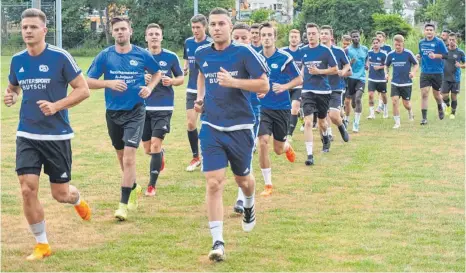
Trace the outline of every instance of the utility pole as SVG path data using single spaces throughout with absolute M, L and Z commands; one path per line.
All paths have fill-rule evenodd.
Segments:
M 62 48 L 62 5 L 61 0 L 56 0 L 56 22 L 56 46 Z
M 32 7 L 34 8 L 41 9 L 41 0 L 32 0 Z
M 198 13 L 198 0 L 194 0 L 194 15 L 197 15 Z

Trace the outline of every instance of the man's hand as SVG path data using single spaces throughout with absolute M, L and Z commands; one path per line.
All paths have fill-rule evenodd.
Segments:
M 420 54 L 416 54 L 416 59 L 419 61 L 421 58 Z
M 414 74 L 411 72 L 409 72 L 409 77 L 410 79 L 414 78 Z
M 231 76 L 229 72 L 222 67 L 220 67 L 220 72 L 217 73 L 217 78 L 220 86 L 229 87 L 234 87 L 234 83 L 235 79 Z
M 140 97 L 145 99 L 151 95 L 152 91 L 146 86 L 140 86 L 141 89 L 140 90 L 139 94 L 138 94 Z
M 145 74 L 144 77 L 146 86 L 147 85 L 150 83 L 150 82 L 152 78 L 152 75 L 150 74 Z
M 389 80 L 389 75 L 387 73 L 385 76 L 385 80 L 389 81 L 387 80 Z
M 263 99 L 266 95 L 268 93 L 259 93 L 261 94 L 257 94 L 257 96 L 259 99 Z
M 187 76 L 189 72 L 189 68 L 187 67 L 183 69 L 184 76 Z
M 312 75 L 319 75 L 320 73 L 320 69 L 318 69 L 316 65 L 311 65 L 310 68 L 308 68 L 309 73 Z
M 106 83 L 106 87 L 116 91 L 122 92 L 126 90 L 127 89 L 127 85 L 126 85 L 125 81 L 121 80 L 107 80 Z
M 55 103 L 50 102 L 45 100 L 38 100 L 37 103 L 40 109 L 45 116 L 49 116 L 54 115 L 57 111 Z
M 273 83 L 272 88 L 273 91 L 277 94 L 281 93 L 288 90 L 288 89 L 285 88 L 285 85 L 279 84 L 277 83 Z
M 195 103 L 194 106 L 194 110 L 198 113 L 202 113 L 204 109 L 204 104 L 203 100 L 197 100 L 193 103 Z
M 18 94 L 9 88 L 7 87 L 6 91 L 5 92 L 4 98 L 4 102 L 7 107 L 9 107 L 16 103 L 18 95 Z
M 429 52 L 428 58 L 429 57 L 431 59 L 435 59 L 435 54 L 433 52 Z
M 172 78 L 169 77 L 165 75 L 163 75 L 161 79 L 162 81 L 163 86 L 171 86 L 173 83 Z
M 460 68 L 461 68 L 461 64 L 457 61 L 455 63 L 455 67 Z

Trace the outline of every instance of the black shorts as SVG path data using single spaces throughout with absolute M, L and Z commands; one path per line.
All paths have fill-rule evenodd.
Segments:
M 169 110 L 155 111 L 147 111 L 146 109 L 146 114 L 143 133 L 142 137 L 142 141 L 150 141 L 152 136 L 163 140 L 166 134 L 170 132 L 170 123 L 173 111 Z
M 125 146 L 137 148 L 141 140 L 142 134 L 143 132 L 146 112 L 144 104 L 138 104 L 131 110 L 106 110 L 106 116 L 108 132 L 112 142 L 112 144 L 116 150 L 122 150 Z
M 460 82 L 453 82 L 443 81 L 441 89 L 442 94 L 443 93 L 460 93 Z
M 441 87 L 443 79 L 443 74 L 431 74 L 421 73 L 420 78 L 420 88 L 431 87 L 435 90 L 439 91 Z
M 348 78 L 348 83 L 347 92 L 345 93 L 345 97 L 350 98 L 351 98 L 355 95 L 358 90 L 362 90 L 360 91 L 364 92 L 365 83 L 363 81 L 356 79 Z
M 333 110 L 340 111 L 340 109 L 342 105 L 342 99 L 343 93 L 340 91 L 332 91 L 331 95 L 330 93 L 329 110 Z
M 290 97 L 291 101 L 295 100 L 297 101 L 301 101 L 301 88 L 296 88 L 298 89 L 291 89 L 290 92 Z
M 387 83 L 385 82 L 377 82 L 369 81 L 368 84 L 368 91 L 377 91 L 381 93 L 387 93 Z
M 326 118 L 328 110 L 329 110 L 329 104 L 331 96 L 331 94 L 316 94 L 311 92 L 307 92 L 302 94 L 302 104 L 304 115 L 305 116 L 314 115 L 312 114 L 317 113 L 318 119 L 322 119 Z
M 412 86 L 399 86 L 391 85 L 391 97 L 398 96 L 396 97 L 400 97 L 404 100 L 409 101 L 411 98 Z
M 290 110 L 275 110 L 265 109 L 261 108 L 259 131 L 258 136 L 267 135 L 272 135 L 275 140 L 282 142 L 286 141 L 287 133 L 288 133 L 289 123 L 291 112 Z
M 71 179 L 71 169 L 72 161 L 71 140 L 63 140 L 51 141 L 35 140 L 22 137 L 17 137 L 16 142 L 16 171 L 18 175 L 33 174 L 39 176 L 41 171 L 42 165 L 44 165 L 44 171 L 49 177 L 50 183 L 68 183 Z
M 196 100 L 197 100 L 197 95 L 198 94 L 194 93 L 187 92 L 186 95 L 186 110 L 194 109 L 194 105 Z

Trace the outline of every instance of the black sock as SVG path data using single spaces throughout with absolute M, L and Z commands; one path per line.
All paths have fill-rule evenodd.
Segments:
M 421 110 L 422 112 L 422 117 L 423 119 L 427 119 L 427 109 L 423 109 Z
M 192 130 L 194 131 L 188 131 L 188 137 L 190 144 L 192 152 L 194 158 L 199 156 L 198 145 L 198 133 L 197 129 Z
M 288 135 L 293 135 L 293 133 L 297 124 L 298 119 L 298 115 L 291 115 L 290 119 L 290 123 Z
M 451 104 L 452 108 L 452 114 L 455 114 L 456 112 L 457 104 L 457 100 L 452 100 Z
M 317 125 L 317 112 L 313 114 L 313 125 L 314 127 L 316 123 Z
M 121 187 L 121 198 L 120 203 L 127 204 L 128 204 L 129 196 L 130 198 L 131 190 L 132 190 L 131 187 Z
M 134 183 L 132 187 L 132 191 L 133 190 L 135 189 L 137 185 L 136 181 L 134 181 Z
M 162 153 L 155 153 L 151 155 L 150 168 L 150 180 L 149 185 L 155 187 L 160 171 L 162 163 Z
M 448 97 L 445 99 L 443 99 L 443 102 L 448 106 L 450 106 L 450 98 Z
M 443 109 L 442 104 L 438 104 L 438 111 L 440 111 L 438 112 L 443 111 Z
M 343 125 L 345 124 L 342 124 L 338 126 L 338 129 L 341 135 L 343 135 L 346 130 L 345 126 Z

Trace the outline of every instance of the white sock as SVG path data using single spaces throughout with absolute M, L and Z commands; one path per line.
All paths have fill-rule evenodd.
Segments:
M 290 145 L 286 140 L 285 142 L 284 149 L 286 153 L 289 149 Z
M 408 111 L 409 117 L 410 118 L 412 118 L 414 114 L 413 113 L 412 109 Z
M 48 242 L 46 234 L 45 220 L 42 220 L 44 221 L 34 224 L 30 225 L 30 228 L 36 239 L 37 243 L 46 244 L 48 244 Z
M 80 205 L 81 201 L 80 197 L 80 193 L 78 193 L 78 197 L 77 201 L 72 205 L 76 206 Z
M 312 155 L 313 153 L 313 143 L 312 141 L 310 142 L 305 142 L 307 153 L 307 155 Z
M 400 116 L 394 116 L 394 119 L 396 124 L 400 124 Z
M 328 126 L 327 131 L 327 135 L 332 135 L 332 130 L 331 126 Z
M 209 222 L 210 231 L 213 239 L 213 244 L 217 241 L 219 241 L 224 242 L 223 235 L 223 221 L 211 221 L 213 222 Z
M 387 113 L 388 113 L 388 109 L 387 104 L 383 104 L 383 110 Z
M 355 113 L 355 123 L 359 124 L 360 121 L 361 113 Z
M 243 193 L 241 188 L 239 186 L 238 190 L 238 194 L 237 201 L 243 201 L 244 204 L 245 197 Z
M 371 116 L 375 115 L 374 111 L 374 107 L 373 106 L 368 108 L 370 108 L 370 114 Z
M 265 169 L 261 169 L 265 183 L 265 185 L 272 185 L 272 177 L 271 168 L 267 168 Z
M 380 98 L 379 101 L 378 107 L 380 108 L 384 105 L 382 100 Z
M 250 208 L 254 206 L 254 201 L 255 201 L 254 197 L 254 193 L 252 196 L 245 196 L 244 207 L 245 208 Z
M 349 121 L 349 116 L 346 116 L 345 114 L 344 119 L 345 121 Z

